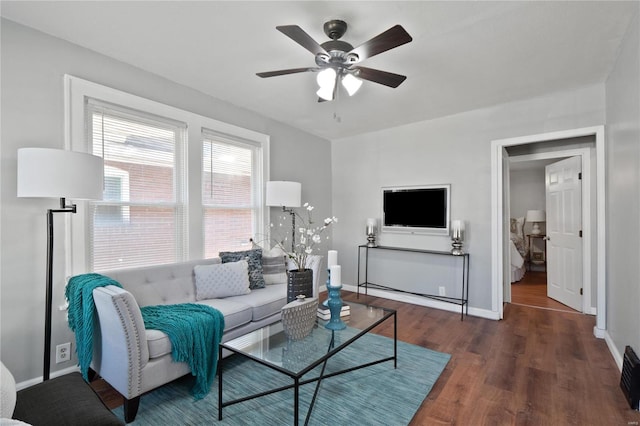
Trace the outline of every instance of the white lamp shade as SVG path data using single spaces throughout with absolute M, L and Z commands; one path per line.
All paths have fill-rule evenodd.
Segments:
M 26 197 L 59 198 L 82 199 L 103 199 L 103 183 L 104 167 L 102 158 L 87 153 L 45 148 L 22 148 L 18 150 L 17 173 L 17 197 Z
M 529 222 L 545 222 L 546 220 L 546 215 L 545 211 L 541 210 L 528 210 L 526 216 L 526 221 Z
M 296 207 L 301 207 L 301 183 L 288 181 L 271 181 L 266 183 L 266 206 L 273 206 Z

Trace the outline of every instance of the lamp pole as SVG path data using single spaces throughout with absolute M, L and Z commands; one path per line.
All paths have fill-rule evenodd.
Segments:
M 293 208 L 289 209 L 286 209 L 285 206 L 282 206 L 283 212 L 286 212 L 290 214 L 292 219 L 292 233 L 291 248 L 291 252 L 293 253 L 295 249 L 295 212 Z
M 60 198 L 60 209 L 48 209 L 47 214 L 47 266 L 46 289 L 45 316 L 44 345 L 43 381 L 49 380 L 50 376 L 51 340 L 52 304 L 53 280 L 53 256 L 54 234 L 53 213 L 76 213 L 76 205 L 74 204 L 67 206 L 65 198 Z

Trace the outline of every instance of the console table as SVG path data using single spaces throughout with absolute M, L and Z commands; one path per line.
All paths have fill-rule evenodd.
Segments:
M 369 247 L 367 244 L 358 246 L 358 261 L 357 298 L 359 298 L 360 291 L 360 287 L 364 287 L 366 296 L 369 286 L 375 289 L 382 289 L 411 294 L 428 298 L 444 302 L 456 304 L 461 306 L 461 322 L 466 312 L 468 316 L 468 298 L 469 270 L 470 258 L 468 252 L 461 255 L 454 255 L 447 251 L 439 251 L 383 246 Z M 462 288 L 461 297 L 457 298 L 437 295 L 412 292 L 378 284 L 368 282 L 369 250 L 385 250 L 421 253 L 426 255 L 447 256 L 459 257 L 462 261 Z M 360 281 L 361 261 L 363 248 L 365 253 L 364 266 L 364 282 Z

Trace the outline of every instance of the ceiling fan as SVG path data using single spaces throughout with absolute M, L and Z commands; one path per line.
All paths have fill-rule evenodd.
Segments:
M 264 78 L 304 72 L 318 72 L 317 81 L 320 87 L 317 93 L 320 102 L 335 99 L 340 81 L 350 96 L 358 90 L 363 80 L 367 80 L 390 87 L 396 88 L 405 80 L 406 76 L 356 65 L 366 59 L 412 41 L 412 37 L 400 25 L 396 25 L 375 37 L 355 48 L 350 44 L 339 39 L 345 34 L 347 27 L 346 22 L 339 20 L 332 20 L 325 23 L 323 28 L 325 33 L 331 40 L 319 44 L 297 25 L 278 26 L 275 28 L 315 55 L 316 67 L 297 68 L 257 73 L 257 76 Z

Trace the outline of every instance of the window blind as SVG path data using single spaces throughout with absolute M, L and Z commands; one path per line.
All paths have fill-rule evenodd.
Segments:
M 186 130 L 186 124 L 90 99 L 87 103 L 87 127 L 90 151 L 104 159 L 105 171 L 103 200 L 90 203 L 90 256 L 91 270 L 98 271 L 124 267 L 132 267 L 176 262 L 186 259 L 186 217 L 185 194 L 186 168 L 184 164 L 184 141 Z
M 222 251 L 245 250 L 251 248 L 249 241 L 254 235 L 258 213 L 256 194 L 258 190 L 255 176 L 258 174 L 255 161 L 258 148 L 255 144 L 245 143 L 208 132 L 203 130 L 202 143 L 202 190 L 204 241 L 204 257 L 215 257 Z

